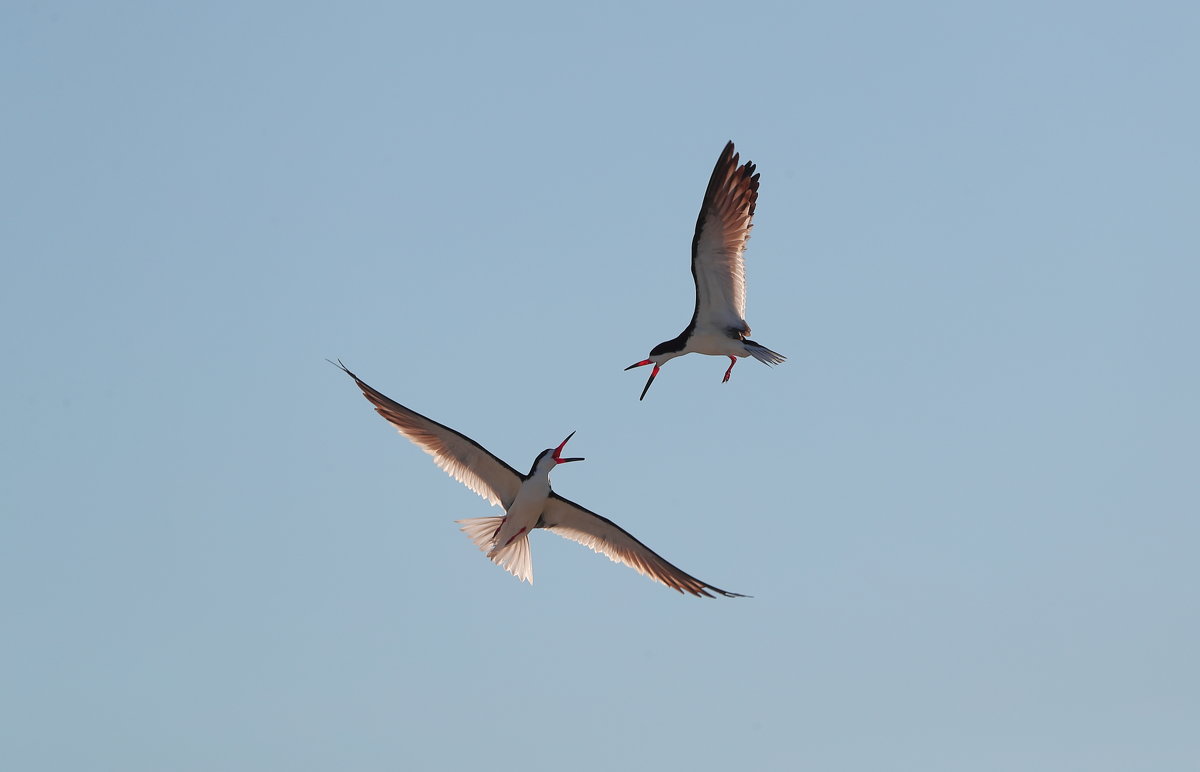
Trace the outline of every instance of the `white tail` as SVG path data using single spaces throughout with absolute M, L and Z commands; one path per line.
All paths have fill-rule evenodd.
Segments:
M 523 533 L 502 548 L 494 549 L 495 537 L 504 519 L 503 517 L 496 516 L 457 520 L 461 529 L 489 559 L 522 581 L 533 583 L 532 561 L 528 540 L 528 533 Z
M 751 340 L 745 339 L 743 343 L 749 354 L 762 363 L 769 365 L 775 365 L 785 361 L 786 357 L 763 346 Z
M 485 517 L 456 520 L 460 525 L 460 529 L 475 543 L 477 547 L 486 553 L 490 551 L 496 534 L 504 518 L 500 516 Z

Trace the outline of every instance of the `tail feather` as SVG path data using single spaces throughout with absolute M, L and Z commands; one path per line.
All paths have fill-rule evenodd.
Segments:
M 749 339 L 744 339 L 743 343 L 749 354 L 762 363 L 769 365 L 775 365 L 786 361 L 786 357 L 759 344 Z
M 504 518 L 497 516 L 457 520 L 461 529 L 489 559 L 522 581 L 533 583 L 532 558 L 528 540 L 528 533 L 522 534 L 503 547 L 495 548 L 495 537 Z
M 460 525 L 460 529 L 470 538 L 477 547 L 486 553 L 491 550 L 495 536 L 504 518 L 500 516 L 493 516 L 456 520 Z

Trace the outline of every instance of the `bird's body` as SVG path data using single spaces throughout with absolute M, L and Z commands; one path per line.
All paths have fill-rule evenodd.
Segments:
M 529 534 L 540 527 L 580 543 L 677 591 L 711 598 L 713 592 L 728 597 L 745 597 L 711 586 L 675 567 L 611 521 L 556 494 L 550 486 L 549 473 L 560 464 L 584 460 L 580 458 L 561 458 L 561 453 L 574 431 L 556 448 L 543 450 L 535 459 L 528 474 L 521 474 L 471 439 L 396 402 L 366 384 L 339 362 L 338 366 L 352 378 L 376 411 L 419 447 L 432 456 L 436 464 L 479 495 L 505 510 L 505 516 L 470 518 L 457 521 L 465 533 L 493 561 L 523 581 L 533 582 Z
M 532 563 L 528 543 L 528 534 L 538 527 L 551 493 L 549 473 L 560 461 L 544 452 L 536 460 L 529 474 L 522 481 L 515 497 L 503 517 L 476 518 L 457 521 L 464 524 L 463 529 L 491 560 L 504 567 L 520 579 L 532 582 Z M 478 530 L 478 537 L 471 532 Z
M 677 337 L 659 344 L 652 349 L 648 358 L 629 366 L 626 370 L 648 365 L 654 365 L 640 398 L 644 397 L 663 364 L 676 357 L 691 353 L 728 357 L 731 361 L 722 381 L 728 381 L 736 359 L 751 356 L 768 365 L 782 363 L 785 357 L 749 339 L 750 328 L 745 319 L 745 277 L 744 254 L 758 195 L 759 176 L 750 162 L 740 165 L 733 143 L 728 142 L 714 168 L 697 221 L 692 247 L 692 270 L 696 291 L 696 301 L 693 316 L 685 330 Z
M 690 353 L 741 358 L 753 355 L 753 347 L 758 346 L 752 341 L 747 341 L 737 328 L 716 329 L 708 326 L 704 327 L 692 327 L 688 336 L 680 336 L 657 347 L 659 354 L 652 354 L 651 359 L 660 366 L 670 359 Z

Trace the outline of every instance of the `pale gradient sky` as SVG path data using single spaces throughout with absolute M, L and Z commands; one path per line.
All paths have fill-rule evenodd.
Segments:
M 1 7 L 0 324 L 6 333 L 0 453 L 0 747 L 5 769 L 36 771 L 519 769 L 1184 771 L 1200 766 L 1199 431 L 1200 6 L 1193 3 L 517 4 L 12 2 Z M 532 538 L 536 586 L 522 585 L 483 558 L 452 520 L 496 513 L 385 424 L 325 357 L 341 359 L 384 394 L 470 435 L 519 469 L 574 429 L 571 451 L 588 459 L 554 473 L 557 491 L 615 520 L 690 573 L 753 600 L 685 598 L 546 532 Z M 722 386 L 723 360 L 694 356 L 670 362 L 642 404 L 643 371 L 621 371 L 685 325 L 693 303 L 687 251 L 705 182 L 726 139 L 759 165 L 763 184 L 747 264 L 753 337 L 790 358 L 775 370 L 744 360 Z

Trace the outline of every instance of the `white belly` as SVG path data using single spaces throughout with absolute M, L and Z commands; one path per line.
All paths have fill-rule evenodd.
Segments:
M 688 351 L 715 356 L 727 356 L 744 357 L 748 355 L 744 345 L 740 339 L 731 338 L 722 332 L 704 332 L 697 330 L 689 340 L 687 347 Z
M 522 487 L 512 505 L 508 510 L 504 521 L 496 536 L 495 547 L 503 547 L 524 530 L 526 534 L 532 531 L 544 510 L 549 491 L 548 485 L 544 487 L 535 484 L 534 480 L 528 480 Z

